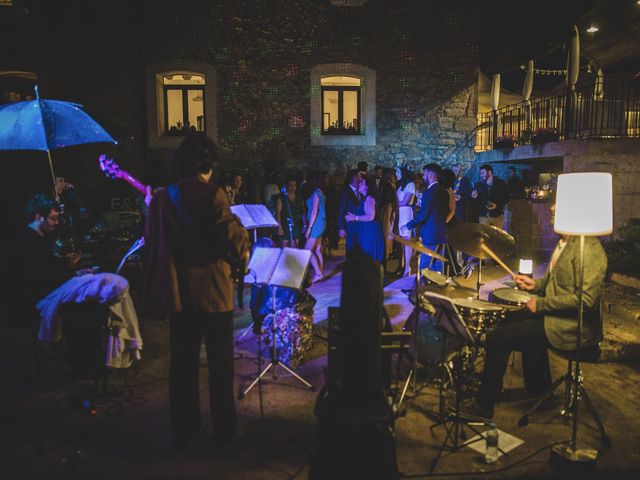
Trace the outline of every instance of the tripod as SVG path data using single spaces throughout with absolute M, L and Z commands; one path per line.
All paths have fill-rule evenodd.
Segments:
M 258 384 L 267 373 L 267 372 L 273 368 L 273 375 L 274 381 L 277 377 L 274 368 L 279 366 L 289 373 L 308 388 L 313 391 L 315 390 L 312 384 L 296 373 L 288 366 L 280 361 L 278 355 L 276 336 L 277 335 L 276 322 L 276 294 L 277 286 L 273 285 L 272 296 L 272 323 L 271 328 L 272 334 L 271 361 L 262 371 L 258 376 L 239 396 L 240 399 L 244 398 L 254 386 Z M 261 336 L 259 334 L 258 339 L 260 348 Z

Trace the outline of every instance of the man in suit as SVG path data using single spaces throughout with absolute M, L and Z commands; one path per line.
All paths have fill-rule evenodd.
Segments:
M 338 226 L 340 239 L 346 239 L 346 253 L 349 254 L 354 244 L 357 222 L 346 222 L 345 217 L 346 213 L 356 214 L 361 202 L 364 200 L 358 192 L 358 187 L 363 178 L 361 172 L 356 169 L 347 172 L 347 182 L 341 194 L 338 213 Z
M 449 192 L 437 182 L 442 169 L 435 163 L 429 163 L 424 168 L 423 178 L 427 186 L 423 193 L 421 205 L 419 213 L 405 225 L 410 230 L 416 227 L 420 227 L 419 232 L 422 244 L 431 250 L 435 250 L 437 246 L 446 242 L 446 219 L 449 212 Z M 430 264 L 433 270 L 442 271 L 441 262 L 437 260 L 431 261 L 431 258 L 423 253 L 420 258 L 420 269 L 429 268 Z
M 486 351 L 481 387 L 476 398 L 464 408 L 473 415 L 488 418 L 492 417 L 495 404 L 501 394 L 503 378 L 510 352 L 514 350 L 522 352 L 523 370 L 526 389 L 531 395 L 538 395 L 547 390 L 551 383 L 547 348 L 552 347 L 561 350 L 575 350 L 577 346 L 579 291 L 578 285 L 580 244 L 580 237 L 562 236 L 552 255 L 544 277 L 536 280 L 517 274 L 515 280 L 518 288 L 535 294 L 527 303 L 525 309 L 514 313 L 487 334 Z M 584 252 L 584 277 L 583 290 L 584 312 L 581 340 L 582 345 L 595 344 L 602 336 L 599 314 L 599 300 L 602 293 L 607 267 L 607 258 L 599 239 L 586 236 Z M 556 205 L 552 205 L 552 219 Z
M 484 164 L 480 166 L 480 177 L 481 181 L 475 184 L 475 188 L 471 193 L 471 197 L 477 200 L 479 217 L 479 223 L 484 224 L 489 224 L 502 229 L 504 225 L 504 208 L 509 199 L 507 184 L 501 179 L 494 176 L 492 166 L 488 164 Z

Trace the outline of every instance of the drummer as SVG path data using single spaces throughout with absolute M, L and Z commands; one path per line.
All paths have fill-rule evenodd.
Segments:
M 578 275 L 580 242 L 579 237 L 563 236 L 559 241 L 551 257 L 544 277 L 535 280 L 523 275 L 514 275 L 518 288 L 533 293 L 523 309 L 516 312 L 488 333 L 486 340 L 486 353 L 480 389 L 476 397 L 463 406 L 470 415 L 492 419 L 495 403 L 500 399 L 508 358 L 511 351 L 521 351 L 525 384 L 528 393 L 535 396 L 544 392 L 550 387 L 551 381 L 547 347 L 569 351 L 577 349 L 577 341 L 579 292 L 577 279 Z M 584 273 L 583 296 L 585 309 L 582 333 L 582 345 L 594 344 L 601 333 L 598 308 L 607 268 L 607 257 L 599 240 L 595 237 L 586 237 L 584 248 Z M 555 212 L 555 203 L 551 206 L 552 222 Z

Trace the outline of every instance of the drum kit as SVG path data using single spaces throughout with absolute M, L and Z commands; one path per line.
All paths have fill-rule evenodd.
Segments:
M 494 260 L 511 275 L 515 275 L 500 258 L 512 254 L 515 249 L 515 242 L 512 236 L 499 228 L 490 225 L 466 223 L 457 226 L 448 231 L 448 240 L 452 247 L 480 260 L 477 270 L 478 277 L 475 289 L 461 286 L 455 279 L 440 272 L 424 269 L 416 273 L 416 287 L 410 296 L 410 300 L 416 307 L 405 325 L 405 329 L 414 332 L 414 364 L 405 383 L 401 401 L 411 378 L 415 388 L 417 371 L 422 367 L 430 367 L 439 362 L 437 358 L 444 349 L 435 345 L 443 338 L 434 319 L 436 310 L 430 301 L 434 294 L 449 299 L 473 338 L 473 344 L 469 348 L 473 359 L 479 355 L 487 333 L 497 326 L 505 317 L 507 312 L 523 308 L 530 297 L 529 293 L 511 287 L 499 288 L 490 293 L 489 301 L 479 299 L 482 271 L 481 260 L 490 258 Z M 447 263 L 447 258 L 422 245 L 419 239 L 407 239 L 396 235 L 395 240 L 419 252 Z M 422 279 L 426 280 L 426 285 L 421 284 Z M 461 342 L 467 344 L 468 339 Z
M 489 301 L 480 300 L 480 288 L 482 284 L 482 259 L 492 259 L 514 278 L 516 274 L 500 259 L 515 252 L 515 239 L 506 232 L 491 225 L 467 223 L 459 225 L 448 231 L 447 237 L 450 246 L 478 260 L 476 289 L 461 286 L 454 278 L 426 269 L 416 273 L 416 288 L 412 296 L 415 300 L 414 312 L 405 325 L 405 329 L 413 330 L 414 342 L 414 364 L 405 381 L 400 400 L 401 404 L 412 377 L 414 382 L 414 391 L 419 364 L 432 359 L 434 350 L 439 352 L 439 408 L 437 412 L 430 412 L 436 423 L 431 427 L 444 426 L 448 432 L 443 448 L 450 443 L 454 451 L 465 445 L 459 441 L 462 423 L 473 429 L 473 419 L 463 419 L 460 413 L 460 400 L 463 394 L 463 385 L 469 387 L 474 383 L 476 358 L 482 353 L 486 335 L 501 322 L 509 311 L 523 308 L 530 297 L 529 293 L 513 288 L 498 288 L 491 293 Z M 396 237 L 396 241 L 408 246 L 416 251 L 447 262 L 443 256 L 421 244 L 419 240 Z M 455 390 L 455 412 L 445 405 L 445 383 Z M 439 348 L 430 339 L 437 336 L 441 344 Z M 439 458 L 439 454 L 432 466 L 432 471 Z M 426 285 L 421 285 L 421 279 L 426 279 Z

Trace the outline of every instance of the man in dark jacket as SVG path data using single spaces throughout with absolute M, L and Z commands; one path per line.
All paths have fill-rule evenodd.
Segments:
M 449 194 L 446 189 L 439 184 L 438 179 L 442 169 L 435 163 L 429 163 L 424 168 L 423 178 L 427 186 L 422 195 L 421 207 L 419 211 L 411 221 L 407 223 L 406 227 L 410 230 L 419 226 L 419 233 L 423 246 L 435 251 L 438 245 L 446 243 L 446 221 L 449 210 Z M 430 264 L 433 270 L 442 271 L 441 261 L 437 260 L 431 261 L 431 257 L 422 254 L 420 258 L 420 269 L 428 268 Z
M 345 185 L 341 194 L 338 212 L 338 228 L 340 238 L 346 239 L 346 253 L 349 254 L 354 244 L 357 222 L 346 222 L 345 217 L 346 213 L 356 214 L 360 204 L 363 200 L 358 192 L 358 187 L 363 178 L 361 173 L 357 170 L 352 170 L 347 173 L 347 184 Z
M 479 215 L 479 223 L 484 224 L 489 224 L 502 229 L 504 225 L 504 208 L 509 199 L 508 189 L 506 183 L 493 175 L 493 169 L 491 165 L 484 164 L 480 166 L 480 177 L 481 181 L 475 184 L 475 188 L 471 193 L 471 197 L 477 200 Z
M 232 264 L 241 263 L 248 255 L 249 248 L 248 233 L 231 212 L 226 193 L 220 188 L 210 183 L 216 158 L 216 145 L 205 135 L 193 134 L 184 139 L 174 154 L 173 166 L 178 182 L 156 192 L 150 202 L 145 229 L 145 242 L 149 256 L 145 298 L 148 313 L 170 317 L 171 364 L 169 384 L 171 425 L 176 446 L 180 449 L 188 447 L 201 435 L 198 382 L 200 345 L 203 337 L 206 345 L 209 374 L 209 400 L 214 448 L 221 448 L 232 440 L 236 427 L 236 416 L 233 385 L 233 291 Z

